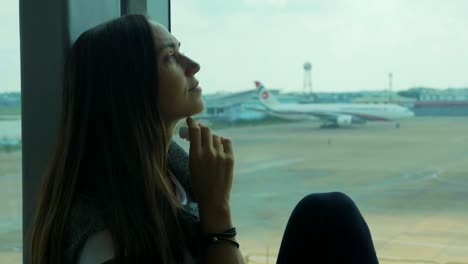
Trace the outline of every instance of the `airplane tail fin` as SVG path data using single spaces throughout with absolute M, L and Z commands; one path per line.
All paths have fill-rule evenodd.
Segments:
M 255 84 L 258 91 L 258 97 L 260 102 L 267 107 L 279 104 L 278 100 L 276 98 L 271 92 L 267 90 L 263 84 L 259 81 L 255 81 Z

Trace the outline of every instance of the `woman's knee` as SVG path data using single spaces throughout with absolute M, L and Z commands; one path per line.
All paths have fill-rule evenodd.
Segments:
M 330 192 L 326 193 L 318 193 L 310 194 L 301 199 L 297 206 L 300 207 L 308 207 L 310 206 L 315 207 L 319 206 L 348 207 L 353 207 L 356 205 L 351 198 L 345 194 L 340 192 Z
M 356 205 L 352 199 L 344 193 L 338 192 L 331 192 L 327 193 L 320 193 L 310 194 L 301 199 L 301 200 L 296 206 L 294 210 L 297 214 L 303 212 L 310 214 L 320 214 L 323 218 L 345 216 L 359 216 L 360 214 L 358 209 Z

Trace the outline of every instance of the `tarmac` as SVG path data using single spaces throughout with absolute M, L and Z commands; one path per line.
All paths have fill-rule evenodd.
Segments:
M 356 203 L 369 225 L 380 263 L 468 263 L 468 117 L 419 117 L 400 122 L 400 128 L 395 128 L 395 123 L 370 123 L 360 126 L 338 129 L 320 129 L 318 123 L 309 122 L 278 124 L 265 124 L 217 129 L 214 132 L 232 139 L 235 153 L 235 175 L 231 196 L 233 221 L 239 233 L 238 238 L 243 254 L 249 258 L 249 263 L 273 263 L 290 213 L 301 198 L 311 193 L 338 191 L 349 195 Z M 21 153 L 17 151 L 10 153 L 0 153 L 0 199 L 4 201 L 0 205 L 0 263 L 19 263 L 21 259 Z M 188 151 L 189 143 L 181 139 L 174 139 Z

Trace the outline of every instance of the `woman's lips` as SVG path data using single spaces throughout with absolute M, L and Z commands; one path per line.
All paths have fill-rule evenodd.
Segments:
M 196 90 L 201 90 L 201 88 L 199 86 L 199 82 L 196 82 L 189 90 L 189 91 Z
M 192 88 L 188 91 L 190 92 L 195 91 L 201 91 L 201 87 L 197 86 L 197 87 Z

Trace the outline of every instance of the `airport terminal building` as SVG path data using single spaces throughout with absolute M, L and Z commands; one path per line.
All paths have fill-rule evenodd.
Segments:
M 421 93 L 419 100 L 415 102 L 413 110 L 417 116 L 468 116 L 468 89 L 449 89 L 441 91 L 439 90 L 435 90 L 425 91 Z
M 198 118 L 228 122 L 233 123 L 240 121 L 251 120 L 249 121 L 265 119 L 268 115 L 262 110 L 264 109 L 257 97 L 257 90 L 253 89 L 235 93 L 223 93 L 211 94 L 203 96 L 205 103 L 205 108 L 203 112 L 197 116 Z M 279 90 L 274 90 L 272 91 L 275 95 L 279 95 Z

